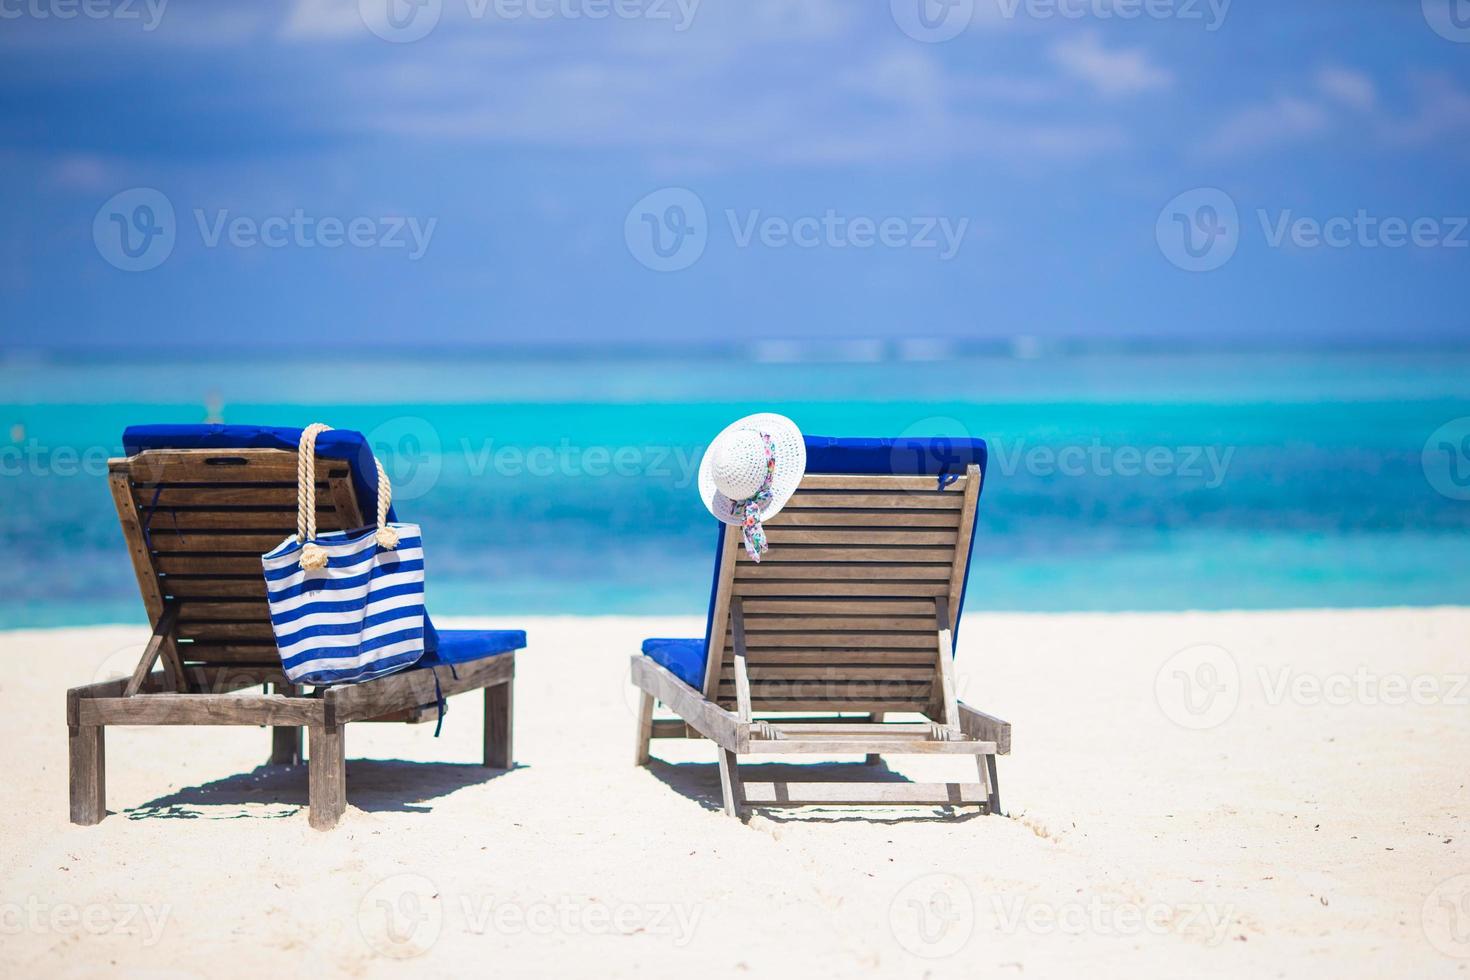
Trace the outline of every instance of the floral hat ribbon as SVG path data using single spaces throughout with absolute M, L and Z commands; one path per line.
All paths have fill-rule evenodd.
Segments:
M 765 432 L 760 432 L 766 459 L 766 471 L 761 487 L 754 495 L 744 500 L 731 501 L 731 515 L 742 518 L 742 533 L 745 549 L 752 560 L 759 562 L 761 557 L 768 549 L 765 532 L 761 519 L 762 512 L 773 496 L 772 484 L 776 469 L 775 447 L 771 436 Z

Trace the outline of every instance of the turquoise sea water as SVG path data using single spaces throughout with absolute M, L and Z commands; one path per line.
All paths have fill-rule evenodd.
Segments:
M 1028 358 L 855 348 L 837 362 L 793 359 L 793 351 L 766 347 L 754 356 L 557 360 L 541 357 L 366 355 L 325 365 L 307 358 L 69 363 L 16 358 L 0 363 L 0 545 L 0 627 L 139 621 L 141 608 L 106 486 L 105 465 L 127 423 L 204 421 L 293 425 L 319 420 L 368 432 L 399 488 L 401 514 L 425 526 L 431 609 L 444 615 L 574 613 L 699 613 L 707 600 L 713 529 L 693 486 L 693 469 L 708 438 L 731 419 L 760 408 L 787 412 L 808 432 L 832 435 L 979 435 L 992 444 L 968 605 L 999 610 L 1092 610 L 1464 604 L 1470 596 L 1470 353 L 1102 354 Z

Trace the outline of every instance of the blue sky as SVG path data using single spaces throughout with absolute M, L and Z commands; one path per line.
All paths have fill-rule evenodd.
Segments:
M 0 0 L 0 347 L 426 345 L 738 343 L 748 338 L 884 341 L 1156 338 L 1208 345 L 1470 341 L 1470 303 L 1470 3 L 1458 0 L 1269 3 L 1215 0 L 791 0 L 306 0 L 244 4 L 135 0 Z

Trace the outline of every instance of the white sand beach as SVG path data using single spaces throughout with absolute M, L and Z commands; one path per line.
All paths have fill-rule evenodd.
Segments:
M 515 770 L 499 773 L 479 768 L 481 701 L 472 695 L 453 700 L 439 740 L 430 726 L 354 725 L 347 732 L 349 810 L 334 832 L 307 828 L 305 768 L 263 768 L 271 737 L 262 729 L 109 728 L 106 749 L 109 817 L 93 828 L 68 824 L 64 690 L 131 666 L 145 633 L 136 626 L 0 634 L 6 819 L 0 853 L 0 972 L 7 976 L 201 977 L 286 975 L 711 976 L 1203 976 L 1470 977 L 1470 608 L 1418 610 L 966 616 L 956 668 L 964 699 L 1013 723 L 1015 753 L 999 760 L 1004 817 L 893 808 L 757 811 L 745 825 L 722 815 L 710 743 L 655 741 L 652 768 L 633 766 L 634 701 L 626 661 L 644 635 L 697 635 L 703 619 L 559 618 L 472 624 L 526 627 L 531 644 L 517 662 Z M 891 760 L 894 773 L 973 779 L 969 759 Z

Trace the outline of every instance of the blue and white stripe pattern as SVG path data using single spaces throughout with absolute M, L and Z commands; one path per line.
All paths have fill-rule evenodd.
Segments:
M 327 566 L 308 570 L 300 566 L 302 547 L 295 534 L 262 558 L 271 620 L 286 678 L 294 683 L 325 684 L 366 680 L 411 666 L 423 656 L 425 628 L 424 567 L 421 533 L 419 525 L 392 523 L 400 538 L 395 550 L 379 546 L 375 528 L 320 534 L 314 541 L 326 551 Z

